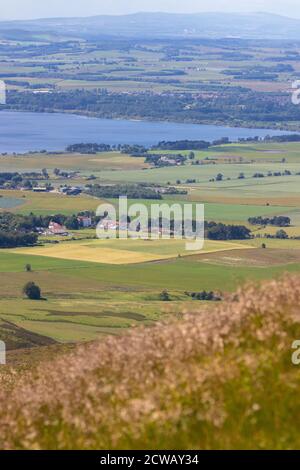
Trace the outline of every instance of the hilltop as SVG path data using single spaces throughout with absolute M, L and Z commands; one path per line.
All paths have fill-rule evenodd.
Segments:
M 136 328 L 128 334 L 83 346 L 48 362 L 42 360 L 39 367 L 19 375 L 9 373 L 2 382 L 1 400 L 7 404 L 0 410 L 0 425 L 3 430 L 1 447 L 23 449 L 157 449 L 225 449 L 239 448 L 278 449 L 298 448 L 300 443 L 296 417 L 300 407 L 299 389 L 300 381 L 300 369 L 291 363 L 292 343 L 300 337 L 299 314 L 297 310 L 300 300 L 300 278 L 296 276 L 245 287 L 213 310 L 184 312 L 173 321 L 150 328 Z

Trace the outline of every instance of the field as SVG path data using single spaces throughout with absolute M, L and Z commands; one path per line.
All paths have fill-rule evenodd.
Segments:
M 65 197 L 65 196 L 53 193 L 39 193 L 19 191 L 14 191 L 0 190 L 0 196 L 4 197 L 0 198 L 0 208 L 5 209 L 9 206 L 7 201 L 11 201 L 12 207 L 8 207 L 9 211 L 13 211 L 20 214 L 28 214 L 32 212 L 39 215 L 52 215 L 58 213 L 70 214 L 71 215 L 80 211 L 88 210 L 95 211 L 100 203 L 102 202 L 86 195 L 78 197 Z M 2 207 L 2 199 L 4 199 L 6 207 Z
M 244 40 L 239 37 L 221 40 L 200 38 L 172 37 L 142 39 L 128 37 L 121 41 L 116 37 L 98 37 L 103 27 L 98 28 L 91 37 L 87 34 L 88 28 L 76 38 L 76 27 L 64 37 L 66 27 L 58 34 L 27 31 L 24 38 L 21 31 L 12 30 L 4 43 L 7 47 L 0 50 L 0 67 L 10 93 L 8 103 L 9 109 L 74 112 L 90 116 L 137 119 L 168 120 L 187 122 L 218 123 L 247 126 L 299 129 L 299 115 L 295 112 L 283 112 L 282 101 L 290 108 L 291 83 L 298 78 L 299 66 L 297 43 L 289 43 L 289 53 L 276 41 L 262 41 Z M 78 101 L 76 94 L 90 92 L 93 97 L 93 104 Z M 264 98 L 276 108 L 266 116 L 263 104 Z M 181 98 L 183 93 L 188 100 L 187 105 L 181 108 L 176 106 L 177 97 Z M 98 90 L 105 90 L 104 100 L 98 106 L 99 95 Z M 31 54 L 32 42 L 28 42 L 28 34 L 36 45 L 35 54 Z M 245 106 L 245 102 L 255 103 L 254 111 Z M 221 103 L 216 113 L 214 103 L 216 99 Z M 209 112 L 203 110 L 201 105 L 208 106 Z M 238 97 L 238 106 L 232 96 Z
M 176 316 L 181 310 L 193 308 L 196 302 L 186 295 L 190 292 L 210 291 L 228 293 L 250 280 L 258 281 L 278 277 L 285 272 L 300 272 L 300 224 L 299 197 L 300 145 L 295 143 L 281 144 L 256 142 L 214 146 L 205 151 L 195 151 L 195 158 L 201 164 L 193 166 L 189 159 L 180 167 L 151 168 L 144 158 L 131 157 L 116 151 L 96 154 L 37 154 L 1 156 L 2 171 L 39 172 L 44 168 L 49 172 L 49 182 L 57 189 L 63 184 L 84 185 L 91 174 L 97 184 L 134 183 L 146 182 L 166 186 L 169 181 L 175 188 L 185 190 L 188 194 L 163 196 L 163 200 L 131 199 L 128 204 L 143 203 L 150 210 L 153 203 L 166 204 L 205 203 L 205 220 L 246 226 L 252 230 L 253 239 L 244 241 L 205 241 L 204 249 L 199 252 L 185 251 L 185 240 L 95 240 L 95 229 L 71 230 L 69 237 L 49 236 L 40 237 L 39 246 L 0 251 L 0 331 L 12 351 L 36 346 L 51 347 L 52 342 L 59 344 L 90 341 L 110 334 L 117 335 L 137 325 L 152 325 L 162 319 Z M 74 197 L 53 193 L 36 193 L 29 191 L 1 189 L 0 208 L 16 214 L 71 215 L 86 210 L 94 211 L 103 202 L 119 203 L 116 199 L 98 199 L 84 194 Z M 290 238 L 282 240 L 274 238 L 279 227 L 265 226 L 251 226 L 248 222 L 249 217 L 269 216 L 284 215 L 291 217 L 291 226 L 284 229 Z M 41 288 L 45 300 L 37 303 L 25 299 L 21 290 L 28 280 L 36 282 Z M 54 168 L 78 172 L 72 182 L 54 175 Z M 161 300 L 161 293 L 166 290 L 169 296 L 169 302 Z M 210 181 L 220 173 L 224 176 L 222 181 Z M 266 176 L 270 172 L 281 172 L 283 176 Z M 254 173 L 263 173 L 265 178 L 253 178 Z M 31 265 L 32 273 L 24 272 L 27 264 Z M 241 172 L 245 175 L 243 179 L 237 178 Z M 199 302 L 200 309 L 207 304 Z M 292 174 L 284 174 L 286 169 Z
M 163 260 L 164 243 L 160 242 L 152 256 L 162 261 L 146 263 L 136 261 L 136 255 L 143 257 L 145 247 L 135 247 L 135 251 L 125 251 L 128 263 L 134 259 L 134 264 L 108 264 L 67 259 L 49 256 L 39 256 L 45 247 L 24 250 L 20 253 L 1 251 L 0 262 L 2 273 L 0 277 L 0 316 L 3 328 L 11 327 L 4 334 L 11 349 L 43 344 L 53 341 L 60 343 L 90 341 L 108 334 L 119 334 L 130 327 L 143 324 L 150 325 L 165 317 L 174 316 L 183 309 L 193 308 L 195 303 L 186 296 L 185 292 L 205 290 L 230 291 L 250 280 L 260 280 L 279 277 L 282 272 L 300 272 L 300 241 L 288 250 L 283 240 L 275 249 L 257 250 L 243 244 L 224 243 L 221 247 L 218 243 L 210 245 L 210 251 L 185 257 Z M 31 279 L 39 285 L 46 300 L 37 303 L 33 301 L 25 300 L 22 294 L 22 287 Z M 170 302 L 161 302 L 160 293 L 165 289 L 169 290 Z M 32 273 L 26 273 L 24 267 L 28 262 L 32 265 Z M 68 241 L 57 247 L 68 245 Z M 117 259 L 122 263 L 122 257 Z M 113 263 L 109 257 L 108 262 Z
M 125 51 L 121 48 L 119 42 L 112 43 L 110 51 L 89 51 L 89 43 L 81 42 L 79 51 L 67 51 L 62 45 L 55 44 L 57 51 L 47 56 L 47 61 L 57 66 L 57 74 L 51 74 L 47 69 L 43 55 L 35 57 L 35 68 L 31 67 L 23 60 L 18 60 L 14 67 L 4 62 L 0 64 L 3 70 L 14 83 L 9 85 L 10 89 L 17 90 L 28 89 L 31 84 L 40 85 L 41 89 L 49 89 L 49 85 L 61 91 L 69 91 L 83 88 L 87 89 L 104 88 L 112 92 L 136 91 L 143 92 L 150 90 L 159 93 L 166 91 L 185 92 L 205 90 L 205 85 L 216 83 L 225 87 L 243 87 L 257 91 L 285 91 L 288 86 L 286 82 L 287 72 L 278 72 L 278 78 L 275 82 L 268 74 L 262 73 L 262 81 L 255 78 L 246 80 L 234 75 L 237 70 L 254 69 L 260 66 L 266 66 L 273 67 L 272 54 L 282 55 L 275 42 L 273 48 L 269 49 L 259 45 L 259 60 L 257 60 L 257 49 L 255 57 L 248 56 L 253 52 L 253 47 L 246 44 L 240 43 L 241 60 L 234 60 L 230 57 L 226 57 L 227 48 L 220 44 L 211 46 L 199 44 L 191 45 L 179 42 L 173 45 L 174 51 L 173 59 L 169 57 L 166 65 L 167 45 L 158 41 L 148 44 L 124 43 Z M 44 82 L 37 76 L 38 71 L 45 77 L 48 87 L 43 86 Z M 80 67 L 76 66 L 79 62 L 83 55 L 85 60 Z M 22 74 L 26 74 L 26 84 L 22 83 Z M 3 53 L 1 59 L 5 60 L 7 56 Z M 235 48 L 233 44 L 231 51 L 234 55 Z M 15 77 L 16 69 L 20 77 Z M 185 60 L 186 56 L 190 57 L 189 61 Z M 130 48 L 130 53 L 125 47 Z M 226 73 L 230 69 L 231 74 Z
M 111 239 L 113 240 L 105 240 L 79 241 L 63 243 L 53 246 L 48 246 L 28 248 L 20 248 L 10 251 L 14 253 L 20 253 L 26 255 L 35 255 L 61 259 L 83 261 L 107 264 L 132 264 L 170 259 L 182 256 L 188 256 L 191 252 L 186 250 L 186 244 L 185 240 L 150 240 L 146 239 L 136 240 L 131 239 L 127 240 Z M 197 252 L 205 254 L 207 253 L 238 249 L 243 247 L 242 243 L 236 243 L 212 241 L 206 241 L 203 250 Z
M 27 153 L 5 152 L 5 137 L 0 156 L 0 349 L 5 342 L 7 365 L 0 365 L 0 449 L 67 449 L 205 449 L 297 449 L 300 445 L 298 420 L 300 377 L 294 354 L 294 341 L 300 338 L 300 136 L 282 135 L 281 131 L 300 133 L 300 107 L 292 103 L 292 83 L 300 77 L 300 50 L 299 21 L 269 14 L 236 15 L 232 13 L 176 16 L 158 13 L 119 17 L 74 18 L 0 23 L 0 79 L 6 83 L 6 104 L 0 104 L 0 112 L 23 121 L 23 112 L 45 113 L 55 121 L 61 112 L 80 116 L 70 131 L 75 140 L 54 153 L 37 134 Z M 139 215 L 143 222 L 171 220 L 174 227 L 186 205 L 194 207 L 186 218 L 195 225 L 196 203 L 205 205 L 205 241 L 202 249 L 187 250 L 187 239 L 142 238 L 144 227 L 137 226 Z M 103 119 L 96 143 L 90 141 L 83 124 L 85 117 L 154 122 L 141 142 L 152 142 L 149 148 L 137 145 L 139 135 L 122 128 L 110 137 Z M 195 127 L 195 141 L 175 141 L 180 135 L 174 129 L 171 143 L 161 123 L 173 123 L 210 125 L 202 143 Z M 112 204 L 112 223 L 102 240 L 97 237 L 100 204 Z M 2 134 L 24 149 L 24 135 L 5 120 Z M 138 209 L 122 216 L 117 198 L 128 194 L 128 206 Z M 140 238 L 124 237 L 128 222 L 135 222 Z M 233 135 L 241 135 L 241 127 L 249 138 L 231 142 L 229 128 L 235 128 Z M 153 205 L 170 208 L 170 214 L 152 214 Z M 152 128 L 161 142 L 153 142 Z M 121 229 L 118 234 L 113 233 L 113 224 Z M 53 149 L 59 140 L 53 135 Z M 208 143 L 213 134 L 220 138 Z
M 10 155 L 2 155 L 0 159 L 2 171 L 7 171 L 11 172 L 18 171 L 22 172 L 31 171 L 40 171 L 41 168 L 46 168 L 50 171 L 59 168 L 62 170 L 69 170 L 90 173 L 106 170 L 137 170 L 150 167 L 141 159 L 131 157 L 125 154 L 120 154 L 120 152 L 105 152 L 94 155 L 72 153 L 50 154 L 38 153 L 14 156 Z

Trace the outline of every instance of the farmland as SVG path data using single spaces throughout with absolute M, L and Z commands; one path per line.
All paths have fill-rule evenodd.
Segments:
M 130 33 L 120 40 L 119 35 L 106 37 L 101 33 L 107 26 L 100 21 L 101 26 L 97 28 L 93 25 L 83 28 L 64 26 L 58 35 L 52 30 L 59 26 L 50 25 L 51 31 L 45 34 L 43 24 L 35 24 L 35 31 L 31 31 L 31 25 L 22 24 L 25 30 L 0 31 L 6 47 L 0 50 L 0 65 L 3 78 L 7 80 L 8 94 L 7 108 L 12 110 L 74 112 L 81 115 L 108 118 L 162 120 L 243 126 L 298 130 L 300 120 L 299 109 L 290 103 L 291 83 L 298 78 L 299 69 L 298 50 L 298 41 L 280 44 L 273 37 L 266 43 L 263 39 L 246 39 L 238 34 L 229 40 L 212 37 L 195 37 L 175 34 L 176 38 L 168 36 L 131 37 Z M 229 30 L 223 37 L 228 38 Z M 33 53 L 32 42 L 36 45 Z M 92 29 L 92 36 L 87 32 Z
M 4 201 L 10 200 L 16 202 L 15 208 L 13 203 L 9 209 L 21 214 L 27 214 L 33 212 L 36 214 L 49 215 L 59 212 L 67 214 L 72 214 L 77 211 L 91 210 L 95 210 L 101 201 L 96 202 L 94 198 L 87 196 L 78 198 L 66 197 L 62 195 L 53 194 L 45 193 L 47 194 L 40 193 L 0 190 L 0 195 L 4 197 Z M 0 198 L 0 206 L 1 208 L 2 198 Z
M 169 204 L 203 203 L 205 207 L 205 220 L 227 224 L 244 225 L 250 229 L 254 238 L 248 240 L 222 241 L 206 240 L 201 252 L 186 252 L 184 240 L 144 240 L 96 239 L 95 228 L 71 230 L 69 236 L 41 236 L 36 247 L 23 247 L 0 251 L 0 308 L 1 330 L 11 350 L 36 346 L 50 347 L 52 343 L 63 344 L 91 341 L 111 334 L 118 335 L 136 325 L 150 325 L 178 314 L 181 310 L 192 308 L 194 302 L 186 293 L 204 291 L 220 292 L 225 295 L 250 280 L 258 281 L 278 277 L 285 272 L 300 272 L 300 226 L 299 197 L 300 147 L 297 143 L 270 143 L 254 142 L 247 143 L 216 145 L 202 151 L 195 151 L 193 162 L 188 158 L 182 166 L 155 168 L 145 161 L 147 157 L 134 157 L 118 151 L 83 154 L 78 153 L 7 155 L 0 156 L 3 171 L 25 173 L 47 171 L 49 184 L 56 188 L 54 192 L 39 193 L 14 189 L 0 189 L 0 208 L 14 214 L 52 216 L 56 214 L 71 216 L 81 211 L 96 211 L 98 204 L 112 202 L 117 208 L 118 200 L 92 197 L 84 193 L 77 196 L 67 196 L 57 192 L 62 185 L 87 185 L 89 176 L 93 175 L 93 184 L 107 185 L 143 183 L 164 188 L 171 186 L 183 193 L 171 196 L 167 194 L 159 201 L 148 199 L 129 199 L 128 204 L 143 203 L 150 211 L 152 203 Z M 251 226 L 247 220 L 251 217 L 271 217 L 276 216 L 289 216 L 292 224 L 284 229 L 289 239 L 277 239 L 278 226 Z M 36 302 L 24 299 L 22 289 L 27 281 L 33 281 L 40 286 L 45 301 Z M 58 167 L 61 172 L 74 172 L 75 176 L 70 180 L 54 172 Z M 160 294 L 164 291 L 168 292 L 169 302 L 163 301 Z M 168 156 L 170 151 L 152 151 Z M 254 178 L 255 173 L 263 174 L 264 178 Z M 218 174 L 224 175 L 221 181 L 215 180 Z M 187 157 L 189 150 L 179 152 Z M 31 266 L 31 272 L 26 272 L 26 265 Z M 269 176 L 274 173 L 282 176 Z
M 296 244 L 288 249 L 283 241 L 274 248 L 266 250 L 266 255 L 261 255 L 261 249 L 257 251 L 241 244 L 239 249 L 231 249 L 233 244 L 229 243 L 226 250 L 208 252 L 183 258 L 151 263 L 136 262 L 132 264 L 110 264 L 65 259 L 39 255 L 44 248 L 36 248 L 36 254 L 30 249 L 21 253 L 2 251 L 0 255 L 1 268 L 2 272 L 0 314 L 3 325 L 14 325 L 14 328 L 42 338 L 62 343 L 89 341 L 110 334 L 119 334 L 130 327 L 142 324 L 150 325 L 194 304 L 185 295 L 185 291 L 196 291 L 202 289 L 220 291 L 232 291 L 238 286 L 250 280 L 260 280 L 268 278 L 278 277 L 284 272 L 300 272 L 300 243 Z M 39 285 L 46 300 L 38 303 L 24 299 L 22 295 L 22 286 L 30 280 L 34 280 Z M 167 289 L 170 296 L 170 302 L 162 302 L 159 295 L 163 289 Z M 11 344 L 18 347 L 15 330 L 10 330 Z M 24 273 L 24 267 L 28 262 L 32 265 L 32 273 Z M 135 257 L 137 253 L 125 251 L 128 260 Z M 161 253 L 152 256 L 157 259 L 162 257 Z M 23 337 L 23 344 L 31 343 Z M 41 344 L 41 339 L 35 339 L 36 344 Z M 164 252 L 162 244 L 159 251 Z M 74 249 L 74 258 L 78 250 Z
M 296 85 L 300 75 L 299 20 L 266 14 L 207 13 L 191 15 L 147 14 L 79 18 L 75 17 L 0 23 L 0 297 L 0 402 L 1 449 L 272 449 L 300 448 L 296 417 L 299 409 L 299 368 L 294 367 L 294 341 L 299 338 L 300 264 L 300 106 L 295 106 Z M 196 205 L 204 205 L 203 245 L 187 246 L 198 225 Z M 129 211 L 122 211 L 118 201 L 126 195 Z M 7 364 L 1 366 L 5 345 Z
M 150 261 L 156 261 L 175 258 L 179 256 L 186 256 L 190 253 L 186 249 L 184 240 L 123 240 L 116 239 L 108 241 L 104 240 L 81 241 L 77 242 L 61 243 L 56 246 L 48 246 L 28 248 L 19 248 L 11 251 L 19 254 L 43 256 L 47 257 L 108 264 L 133 264 Z M 239 249 L 243 246 L 238 243 L 211 241 L 207 241 L 200 253 L 208 253 L 235 249 Z

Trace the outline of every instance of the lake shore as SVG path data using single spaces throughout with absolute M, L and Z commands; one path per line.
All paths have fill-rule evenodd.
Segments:
M 205 140 L 211 142 L 226 137 L 233 141 L 237 141 L 241 138 L 250 138 L 289 134 L 290 132 L 277 129 L 253 128 L 236 127 L 202 124 L 183 123 L 164 121 L 129 120 L 117 119 L 103 119 L 71 113 L 44 113 L 5 111 L 0 111 L 0 153 L 26 153 L 32 151 L 63 151 L 69 144 L 93 142 L 115 145 L 122 144 L 136 144 L 149 147 L 161 141 L 190 140 Z

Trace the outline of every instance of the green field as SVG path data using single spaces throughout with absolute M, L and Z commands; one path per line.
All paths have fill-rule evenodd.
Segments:
M 279 276 L 284 272 L 300 272 L 300 256 L 283 264 L 279 254 L 275 261 L 262 267 L 252 266 L 248 263 L 252 250 L 247 250 L 250 254 L 239 263 L 228 264 L 225 259 L 239 257 L 239 250 L 227 251 L 228 255 L 223 251 L 219 256 L 225 258 L 223 264 L 215 264 L 214 259 L 205 259 L 213 254 L 194 255 L 189 258 L 183 258 L 165 262 L 128 265 L 110 265 L 66 260 L 41 256 L 1 252 L 0 257 L 1 274 L 0 303 L 0 317 L 3 323 L 10 323 L 31 333 L 60 342 L 89 341 L 107 334 L 118 334 L 123 330 L 138 324 L 150 324 L 193 304 L 185 294 L 186 291 L 214 290 L 219 291 L 232 291 L 238 286 L 250 280 L 260 280 Z M 29 279 L 39 284 L 46 300 L 38 302 L 25 300 L 22 295 L 22 287 Z M 162 302 L 159 296 L 164 288 L 169 291 L 171 302 Z M 26 273 L 24 267 L 28 263 L 32 264 L 33 273 Z M 300 244 L 294 247 L 296 253 L 300 252 Z
M 22 248 L 16 248 L 10 252 L 21 254 L 73 260 L 107 264 L 135 264 L 145 262 L 150 262 L 187 256 L 193 252 L 187 250 L 186 241 L 173 239 L 160 240 L 142 239 L 138 240 L 130 239 L 123 240 L 117 239 L 109 240 L 83 240 L 68 242 L 52 245 L 46 245 L 38 247 Z M 240 243 L 216 241 L 207 240 L 201 250 L 196 250 L 196 253 L 209 253 L 230 250 L 240 249 L 244 246 Z
M 86 184 L 86 177 L 93 174 L 97 184 L 151 182 L 165 185 L 168 181 L 179 189 L 187 189 L 187 195 L 163 196 L 163 200 L 129 200 L 129 205 L 142 202 L 150 210 L 152 204 L 166 204 L 205 203 L 205 220 L 248 226 L 256 238 L 247 241 L 225 242 L 207 241 L 202 252 L 186 252 L 184 240 L 95 240 L 95 229 L 71 231 L 69 237 L 42 236 L 38 247 L 0 251 L 0 316 L 2 323 L 0 330 L 12 349 L 37 345 L 47 346 L 51 341 L 62 343 L 93 340 L 108 334 L 117 334 L 139 324 L 150 325 L 193 305 L 186 292 L 212 291 L 231 292 L 249 280 L 261 280 L 280 276 L 284 272 L 300 272 L 300 241 L 292 238 L 300 236 L 299 196 L 300 144 L 256 144 L 219 145 L 202 152 L 195 152 L 195 158 L 202 161 L 202 165 L 191 165 L 189 159 L 184 166 L 152 169 L 141 159 L 114 152 L 92 155 L 68 154 L 51 155 L 43 154 L 31 154 L 20 156 L 1 156 L 5 171 L 39 171 L 43 168 L 48 169 L 51 183 L 56 187 L 71 182 L 54 176 L 53 168 L 79 172 L 72 184 Z M 52 193 L 43 194 L 26 191 L 0 190 L 2 209 L 16 213 L 51 215 L 59 213 L 70 215 L 86 210 L 94 211 L 103 202 L 111 202 L 117 207 L 118 200 L 102 200 L 85 195 L 70 197 Z M 286 215 L 291 218 L 292 226 L 285 229 L 291 239 L 281 240 L 266 237 L 275 236 L 278 227 L 250 227 L 248 217 Z M 22 288 L 29 279 L 39 284 L 46 300 L 37 303 L 23 299 Z M 277 177 L 253 178 L 253 173 L 290 170 L 293 174 Z M 171 302 L 161 301 L 160 295 L 166 289 Z M 224 175 L 223 181 L 208 181 L 219 173 Z M 32 273 L 25 273 L 25 266 L 28 262 L 32 267 Z M 186 183 L 187 178 L 196 179 L 195 183 Z M 245 174 L 245 179 L 237 179 L 240 172 Z
M 53 193 L 37 193 L 26 191 L 0 190 L 0 195 L 2 195 L 4 200 L 8 198 L 15 207 L 5 208 L 1 208 L 1 197 L 0 200 L 0 208 L 15 212 L 21 214 L 29 214 L 32 212 L 38 215 L 53 215 L 59 213 L 67 214 L 71 215 L 80 211 L 90 210 L 95 211 L 101 202 L 101 200 L 93 198 L 87 195 L 82 195 L 75 197 L 66 197 L 62 195 Z M 18 205 L 13 204 L 13 201 L 18 201 Z
M 4 341 L 7 352 L 7 365 L 0 365 L 0 416 L 1 438 L 0 450 L 155 449 L 299 449 L 300 370 L 294 359 L 294 341 L 300 338 L 300 140 L 297 136 L 274 137 L 278 131 L 300 132 L 300 108 L 291 103 L 292 83 L 300 77 L 300 46 L 295 19 L 260 13 L 235 17 L 233 13 L 208 13 L 203 21 L 197 14 L 167 21 L 162 13 L 80 19 L 75 17 L 0 23 L 0 76 L 8 90 L 6 104 L 0 104 L 0 112 L 52 113 L 68 113 L 80 117 L 69 135 L 76 136 L 56 152 L 46 148 L 46 140 L 34 151 L 38 136 L 30 143 L 31 153 L 4 152 L 5 137 L 0 162 L 0 363 Z M 157 229 L 149 240 L 142 223 L 138 229 L 138 215 L 149 225 L 150 219 L 171 220 L 169 233 L 180 217 L 173 210 L 176 204 L 195 229 L 195 204 L 205 204 L 205 239 L 202 249 L 188 250 L 185 239 L 167 238 L 169 231 Z M 153 134 L 141 136 L 123 130 L 110 138 L 104 120 L 148 121 L 161 143 L 153 142 L 146 147 L 135 143 L 153 141 Z M 97 209 L 102 204 L 112 204 L 117 218 L 101 240 L 97 237 L 102 215 Z M 192 141 L 166 142 L 181 138 L 175 123 L 202 125 Z M 81 128 L 82 118 L 101 118 L 95 144 Z M 136 205 L 137 213 L 118 214 L 118 197 L 128 194 L 128 206 Z M 136 222 L 136 231 L 126 238 L 126 221 Z M 242 135 L 248 135 L 265 135 L 229 142 L 228 135 Z M 169 208 L 171 213 L 151 213 L 153 205 Z M 22 134 L 14 133 L 16 148 L 22 148 Z M 169 138 L 160 123 L 172 123 Z M 184 205 L 194 206 L 193 214 L 184 214 Z M 209 143 L 214 133 L 219 139 Z

